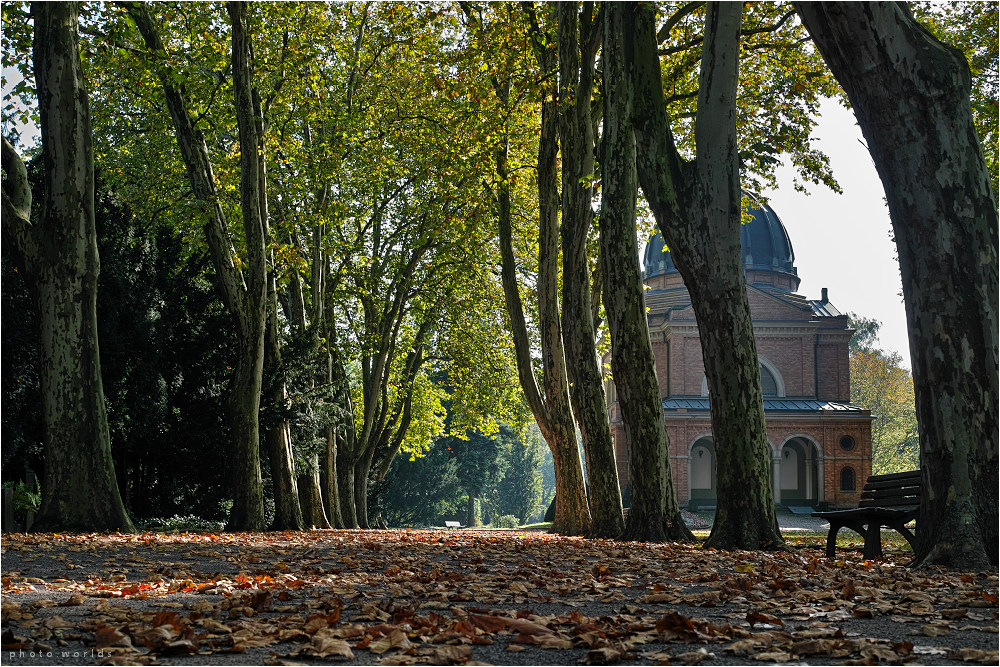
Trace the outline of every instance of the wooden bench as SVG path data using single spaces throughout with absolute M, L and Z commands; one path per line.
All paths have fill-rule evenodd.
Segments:
M 462 526 L 460 522 L 456 521 L 444 521 L 446 528 L 462 528 Z
M 908 472 L 870 476 L 865 484 L 858 508 L 835 511 L 814 512 L 812 516 L 828 519 L 830 523 L 825 556 L 834 558 L 837 534 L 841 528 L 848 528 L 860 534 L 864 539 L 863 557 L 867 560 L 879 558 L 883 555 L 881 544 L 881 526 L 892 528 L 902 535 L 915 550 L 914 535 L 905 525 L 918 516 L 922 486 L 920 469 Z

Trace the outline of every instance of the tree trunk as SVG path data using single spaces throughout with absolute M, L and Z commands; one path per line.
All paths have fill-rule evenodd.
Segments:
M 134 530 L 121 499 L 115 475 L 103 393 L 97 329 L 96 298 L 99 264 L 94 206 L 94 176 L 88 101 L 78 49 L 78 18 L 75 3 L 31 3 L 34 21 L 33 60 L 38 94 L 46 191 L 38 224 L 30 224 L 31 196 L 25 167 L 11 145 L 3 138 L 3 229 L 24 257 L 40 316 L 41 342 L 39 365 L 45 435 L 44 446 L 45 467 L 41 508 L 35 530 Z
M 605 103 L 602 166 L 603 194 L 600 233 L 602 267 L 605 274 L 604 303 L 612 340 L 612 370 L 619 397 L 631 469 L 632 497 L 624 539 L 645 541 L 694 540 L 693 536 L 683 521 L 672 484 L 668 445 L 645 308 L 636 232 L 636 203 L 637 187 L 635 138 L 631 127 L 633 95 L 622 52 L 633 33 L 626 30 L 625 19 L 631 8 L 615 4 L 605 9 L 604 64 Z
M 996 200 L 972 119 L 970 107 L 971 74 L 961 52 L 938 41 L 917 23 L 903 3 L 824 3 L 798 3 L 798 11 L 832 72 L 848 94 L 885 190 L 898 249 L 909 334 L 924 487 L 918 525 L 915 564 L 938 564 L 960 569 L 995 570 L 998 560 L 998 237 Z
M 261 326 L 260 336 L 256 341 L 240 338 L 227 398 L 227 411 L 232 451 L 228 461 L 229 475 L 233 497 L 233 506 L 227 524 L 227 530 L 260 530 L 264 528 L 263 489 L 258 447 L 259 438 L 258 425 L 259 400 L 262 382 L 263 340 L 263 326 Z
M 271 530 L 301 530 L 307 526 L 300 501 L 300 494 L 297 485 L 290 425 L 286 418 L 273 422 L 264 435 L 268 449 L 275 511 L 274 519 L 271 526 Z M 284 410 L 287 399 L 286 386 L 281 375 L 281 354 L 277 328 L 277 295 L 274 277 L 268 276 L 268 293 L 269 311 L 267 321 L 264 362 L 272 376 L 269 401 L 276 410 Z
M 578 21 L 576 2 L 558 4 L 559 19 L 558 27 L 560 75 L 559 112 L 562 161 L 562 217 L 561 236 L 563 261 L 562 322 L 566 361 L 573 411 L 581 432 L 587 467 L 587 488 L 592 522 L 589 534 L 594 537 L 613 538 L 619 536 L 624 528 L 622 505 L 609 418 L 595 346 L 596 339 L 591 304 L 590 269 L 587 253 L 588 239 L 593 222 L 594 132 L 591 110 L 591 99 L 594 80 L 594 65 L 600 32 L 593 22 L 593 3 L 585 2 Z
M 337 473 L 341 515 L 343 522 L 343 527 L 349 529 L 359 528 L 355 503 L 355 460 L 346 449 L 338 448 Z
M 307 473 L 299 476 L 297 488 L 298 499 L 302 509 L 302 515 L 306 528 L 313 529 L 327 529 L 331 527 L 325 512 L 322 498 L 318 455 L 313 455 L 312 463 Z
M 511 328 L 520 384 L 530 409 L 553 455 L 557 493 L 556 514 L 552 527 L 552 532 L 569 535 L 587 534 L 590 529 L 590 516 L 570 403 L 558 305 L 558 182 L 556 172 L 557 134 L 556 116 L 550 99 L 542 104 L 541 135 L 539 146 L 539 192 L 540 202 L 538 291 L 544 392 L 539 388 L 531 355 L 531 346 L 517 280 L 517 271 L 513 251 L 510 183 L 507 164 L 508 141 L 506 136 L 496 154 L 497 176 L 498 232 L 501 256 L 501 281 Z M 506 88 L 498 87 L 498 94 L 506 104 Z
M 328 425 L 326 429 L 326 444 L 323 454 L 320 458 L 320 472 L 321 492 L 326 514 L 331 527 L 335 529 L 345 528 L 340 506 L 339 487 L 337 473 L 337 454 L 336 435 L 332 425 Z
M 370 528 L 368 517 L 368 483 L 375 447 L 368 447 L 354 466 L 354 501 L 358 527 L 364 529 Z
M 775 515 L 771 471 L 771 449 L 766 438 L 766 425 L 762 411 L 763 399 L 759 383 L 759 367 L 743 276 L 736 266 L 710 277 L 691 291 L 700 337 L 711 406 L 718 486 L 717 509 L 712 531 L 706 545 L 718 548 L 781 548 L 783 544 Z M 740 251 L 739 223 L 734 222 L 734 241 L 737 257 Z M 719 259 L 729 254 L 715 253 Z M 712 286 L 702 290 L 702 285 Z
M 228 474 L 233 487 L 233 509 L 227 525 L 230 530 L 259 530 L 264 528 L 262 483 L 259 462 L 258 426 L 265 317 L 265 215 L 262 205 L 266 200 L 262 163 L 263 151 L 258 119 L 259 106 L 255 109 L 251 85 L 249 37 L 246 32 L 246 6 L 231 2 L 228 6 L 233 28 L 232 62 L 236 112 L 241 154 L 241 199 L 245 247 L 246 280 L 234 260 L 235 250 L 230 239 L 226 219 L 216 187 L 210 155 L 203 134 L 195 125 L 182 89 L 177 86 L 167 67 L 161 67 L 156 73 L 160 80 L 194 198 L 202 204 L 206 220 L 204 229 L 221 297 L 234 321 L 239 355 L 231 377 L 226 408 L 232 443 Z M 136 3 L 126 6 L 148 50 L 162 61 L 166 60 L 166 51 L 146 4 Z
M 476 511 L 476 494 L 469 490 L 467 505 L 467 517 L 466 524 L 468 528 L 477 527 L 480 525 Z
M 735 3 L 708 4 L 699 88 L 698 115 L 695 128 L 696 162 L 684 163 L 676 150 L 665 111 L 652 7 L 640 6 L 635 13 L 637 38 L 632 51 L 626 48 L 626 59 L 632 59 L 635 84 L 635 127 L 639 179 L 667 245 L 689 291 L 698 324 L 709 391 L 719 485 L 717 514 L 707 545 L 718 548 L 769 549 L 784 546 L 776 519 L 770 474 L 770 449 L 766 436 L 759 368 L 743 273 L 740 240 L 741 206 L 736 129 L 736 96 L 741 6 Z
M 251 48 L 247 27 L 246 6 L 242 3 L 228 3 L 232 26 L 232 60 L 234 100 L 240 147 L 240 196 L 247 255 L 247 288 L 240 301 L 242 307 L 237 310 L 239 336 L 239 354 L 230 390 L 230 400 L 234 454 L 232 462 L 234 506 L 227 527 L 231 530 L 258 530 L 264 528 L 263 493 L 259 460 L 259 443 L 258 424 L 263 365 L 266 312 L 265 246 L 266 210 L 262 207 L 265 200 L 265 184 L 261 161 L 263 140 L 260 134 L 259 105 L 255 104 L 251 76 Z

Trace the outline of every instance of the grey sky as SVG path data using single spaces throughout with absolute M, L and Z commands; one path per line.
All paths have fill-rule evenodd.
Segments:
M 883 188 L 852 112 L 830 99 L 821 105 L 822 114 L 817 131 L 821 148 L 830 158 L 833 171 L 844 192 L 836 194 L 824 186 L 810 185 L 810 196 L 796 192 L 792 186 L 792 170 L 786 164 L 779 173 L 779 191 L 763 193 L 784 224 L 791 240 L 801 284 L 799 292 L 810 298 L 819 298 L 822 287 L 828 287 L 830 302 L 839 310 L 882 321 L 877 347 L 901 353 L 905 367 L 911 366 L 898 263 Z

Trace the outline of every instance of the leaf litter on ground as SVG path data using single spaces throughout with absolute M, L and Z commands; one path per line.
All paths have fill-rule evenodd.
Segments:
M 514 531 L 308 531 L 303 532 L 110 535 L 17 534 L 3 536 L 2 637 L 5 663 L 27 665 L 16 656 L 63 650 L 98 651 L 91 661 L 107 664 L 228 664 L 254 659 L 274 663 L 314 660 L 390 664 L 713 664 L 770 663 L 823 664 L 997 664 L 997 573 L 909 569 L 895 560 L 864 561 L 851 551 L 832 561 L 816 548 L 801 548 L 785 552 L 722 552 L 679 543 L 656 544 L 583 539 Z

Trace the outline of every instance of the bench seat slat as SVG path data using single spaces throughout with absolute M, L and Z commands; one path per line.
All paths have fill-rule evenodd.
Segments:
M 883 490 L 892 490 L 902 488 L 921 488 L 920 482 L 917 478 L 913 480 L 908 480 L 904 483 L 890 481 L 878 482 L 865 482 L 864 490 L 868 491 Z
M 869 476 L 868 481 L 870 483 L 877 483 L 887 481 L 893 481 L 904 480 L 912 478 L 919 480 L 921 479 L 921 470 L 915 470 L 898 473 L 894 473 L 878 475 L 873 475 Z

